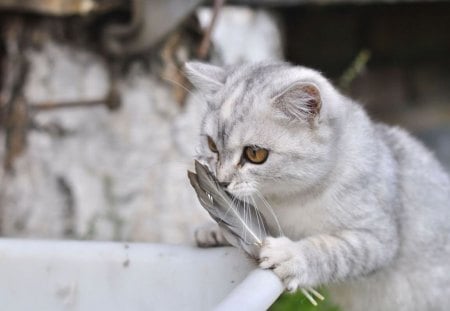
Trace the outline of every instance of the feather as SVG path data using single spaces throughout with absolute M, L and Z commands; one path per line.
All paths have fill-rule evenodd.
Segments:
M 225 191 L 213 174 L 209 171 L 207 167 L 195 160 L 195 173 L 188 171 L 188 177 L 197 194 L 199 200 L 201 204 L 211 216 L 227 234 L 225 236 L 230 244 L 241 249 L 254 258 L 258 259 L 258 254 L 264 240 L 268 236 L 276 236 L 270 230 L 261 212 L 253 205 L 238 199 Z M 317 303 L 312 295 L 321 300 L 325 299 L 322 295 L 312 288 L 304 288 L 300 289 L 305 296 L 316 307 Z
M 266 222 L 262 214 L 254 205 L 240 200 L 234 197 L 223 189 L 213 174 L 203 165 L 196 161 L 195 164 L 195 173 L 188 171 L 188 177 L 192 185 L 196 192 L 200 202 L 205 209 L 218 224 L 230 234 L 226 236 L 232 245 L 240 247 L 252 257 L 257 258 L 259 249 L 263 241 L 270 233 Z

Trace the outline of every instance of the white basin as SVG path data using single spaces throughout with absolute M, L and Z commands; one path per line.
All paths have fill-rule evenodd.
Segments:
M 1 310 L 13 311 L 34 310 L 109 310 L 210 310 L 218 303 L 255 268 L 255 264 L 239 251 L 232 248 L 201 249 L 185 246 L 105 242 L 51 241 L 40 241 L 5 239 L 0 239 L 0 300 Z

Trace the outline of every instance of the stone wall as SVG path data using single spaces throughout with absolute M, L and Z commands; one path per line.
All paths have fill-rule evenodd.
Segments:
M 127 67 L 119 76 L 116 87 L 122 102 L 120 109 L 112 111 L 103 106 L 56 109 L 32 114 L 33 129 L 28 130 L 26 150 L 14 162 L 13 172 L 6 172 L 0 168 L 0 227 L 2 236 L 21 237 L 142 241 L 172 243 L 192 243 L 194 229 L 211 219 L 199 204 L 187 178 L 187 170 L 191 168 L 198 140 L 198 129 L 203 108 L 207 106 L 200 94 L 189 91 L 187 101 L 182 105 L 176 101 L 172 87 L 174 82 L 168 80 L 154 64 L 160 59 L 158 53 L 154 52 L 127 60 Z M 36 32 L 47 34 L 38 47 L 30 46 L 22 52 L 30 65 L 24 89 L 26 103 L 52 103 L 94 100 L 105 97 L 111 85 L 109 73 L 110 58 L 82 41 L 75 44 L 67 40 L 60 40 L 51 35 L 45 20 L 33 27 L 43 30 Z M 220 64 L 232 62 L 280 58 L 282 53 L 278 27 L 273 17 L 265 11 L 240 8 L 223 9 L 213 36 L 213 60 Z M 236 45 L 236 41 L 249 44 L 248 48 L 236 51 L 228 48 Z M 203 24 L 209 23 L 210 13 L 207 9 L 200 14 Z M 0 131 L 0 155 L 4 154 L 4 132 Z M 268 33 L 276 39 L 267 44 L 264 39 Z M 242 30 L 232 33 L 224 31 L 225 27 Z

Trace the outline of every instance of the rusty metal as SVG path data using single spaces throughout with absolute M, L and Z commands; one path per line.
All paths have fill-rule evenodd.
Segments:
M 78 101 L 62 102 L 50 102 L 52 101 L 38 103 L 30 104 L 30 109 L 34 111 L 41 111 L 56 110 L 70 108 L 74 108 L 87 107 L 105 105 L 105 99 L 101 99 L 97 100 Z
M 8 116 L 6 124 L 6 152 L 4 162 L 4 167 L 6 171 L 11 171 L 13 167 L 13 163 L 14 159 L 18 156 L 24 151 L 26 143 L 27 137 L 28 123 L 29 125 L 28 108 L 25 99 L 21 96 L 16 98 L 14 102 L 10 106 L 7 112 Z
M 27 134 L 30 129 L 34 129 L 32 116 L 37 112 L 41 112 L 58 109 L 63 109 L 81 107 L 89 107 L 102 105 L 106 107 L 110 110 L 117 110 L 120 106 L 120 95 L 117 89 L 116 75 L 111 74 L 110 89 L 106 97 L 96 100 L 58 103 L 54 102 L 34 103 L 27 102 L 24 95 L 24 87 L 28 71 L 28 63 L 23 51 L 30 42 L 27 30 L 22 16 L 13 16 L 4 23 L 1 34 L 1 41 L 4 46 L 3 53 L 1 58 L 2 72 L 0 84 L 0 129 L 3 130 L 5 137 L 5 153 L 1 160 L 6 171 L 12 172 L 14 160 L 25 150 L 27 139 Z
M 4 14 L 0 36 L 0 43 L 5 47 L 0 52 L 1 69 L 0 80 L 0 128 L 5 134 L 5 156 L 0 160 L 8 171 L 12 170 L 14 160 L 25 150 L 28 131 L 36 128 L 33 118 L 34 114 L 49 111 L 86 107 L 104 106 L 110 110 L 120 109 L 121 102 L 116 80 L 118 73 L 110 68 L 110 90 L 105 98 L 83 101 L 30 103 L 26 101 L 23 90 L 28 70 L 28 64 L 23 51 L 33 44 L 33 34 L 25 24 L 25 15 L 19 13 L 32 13 L 56 16 L 67 16 L 93 14 L 120 8 L 120 13 L 129 12 L 131 17 L 129 22 L 124 24 L 107 24 L 102 36 L 105 49 L 111 56 L 111 63 L 115 62 L 114 56 L 125 56 L 148 52 L 152 47 L 161 43 L 165 36 L 171 37 L 166 46 L 168 48 L 162 57 L 169 68 L 174 81 L 181 85 L 188 83 L 178 68 L 189 58 L 195 57 L 196 49 L 202 36 L 190 33 L 190 28 L 183 24 L 197 7 L 204 0 L 20 0 L 0 0 L 0 11 L 12 11 L 20 14 Z M 205 35 L 202 51 L 209 50 L 210 33 Z M 184 102 L 185 91 L 176 92 L 177 99 L 180 103 Z M 190 47 L 188 53 L 176 53 L 185 45 Z M 183 30 L 181 35 L 174 31 L 178 26 Z M 177 55 L 185 55 L 182 59 Z M 205 52 L 199 52 L 201 56 Z
M 111 24 L 106 27 L 103 32 L 103 46 L 108 53 L 114 56 L 123 56 L 143 53 L 147 51 L 158 43 L 185 20 L 195 9 L 204 0 L 130 0 L 131 4 L 130 19 L 129 23 L 119 24 Z
M 204 34 L 201 28 L 198 18 L 193 14 L 190 18 L 185 21 L 178 31 L 172 32 L 164 41 L 164 43 L 159 50 L 159 54 L 161 62 L 161 78 L 171 84 L 172 93 L 175 100 L 182 106 L 184 105 L 189 86 L 189 82 L 186 78 L 183 68 L 185 63 L 191 59 L 198 58 L 197 51 Z
M 224 5 L 226 1 L 224 0 L 214 0 L 213 14 L 212 15 L 211 20 L 205 32 L 204 31 L 204 36 L 200 45 L 197 52 L 197 55 L 199 59 L 205 59 L 208 55 L 211 43 L 211 38 L 212 32 L 216 24 L 219 13 L 221 9 Z
M 117 89 L 114 84 L 113 84 L 105 98 L 94 100 L 74 101 L 58 102 L 54 102 L 50 101 L 37 103 L 30 103 L 29 107 L 32 112 L 43 112 L 51 110 L 56 110 L 72 108 L 80 108 L 98 106 L 104 106 L 112 111 L 120 108 L 121 104 L 120 95 Z
M 22 52 L 26 39 L 26 34 L 23 19 L 19 17 L 10 19 L 8 24 L 4 27 L 1 35 L 5 48 L 5 53 L 2 65 L 2 89 L 0 93 L 0 107 L 2 119 L 1 124 L 5 131 L 5 156 L 3 160 L 3 165 L 6 170 L 11 171 L 13 160 L 24 150 L 26 142 L 26 134 L 28 126 L 28 108 L 23 95 L 23 87 L 28 71 L 28 64 Z
M 21 12 L 28 12 L 42 14 L 59 16 L 82 15 L 105 12 L 125 5 L 129 2 L 126 0 L 0 0 L 0 10 L 11 10 Z
M 177 52 L 182 43 L 183 34 L 179 32 L 175 32 L 165 41 L 160 54 L 164 64 L 163 78 L 171 83 L 175 99 L 182 107 L 186 100 L 189 90 L 187 86 L 189 83 L 181 68 L 188 59 L 180 60 Z M 199 59 L 204 60 L 208 58 L 211 45 L 211 36 L 219 14 L 226 1 L 224 0 L 214 0 L 214 5 L 211 19 L 206 29 L 201 34 L 199 38 L 200 45 L 196 41 L 193 50 L 193 55 L 189 55 L 189 60 L 193 57 Z

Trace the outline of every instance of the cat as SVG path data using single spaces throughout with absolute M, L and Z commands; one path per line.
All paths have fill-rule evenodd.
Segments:
M 429 150 L 404 130 L 372 121 L 361 105 L 343 95 L 316 70 L 278 62 L 263 62 L 223 68 L 198 62 L 186 63 L 186 73 L 193 85 L 204 95 L 206 111 L 202 122 L 198 160 L 207 165 L 231 194 L 241 199 L 263 197 L 272 206 L 285 236 L 266 238 L 260 252 L 260 268 L 274 270 L 291 293 L 299 288 L 327 285 L 332 299 L 346 311 L 433 310 L 447 310 L 450 305 L 450 178 Z M 211 246 L 227 244 L 219 228 L 215 227 L 199 230 L 195 236 L 200 246 Z

